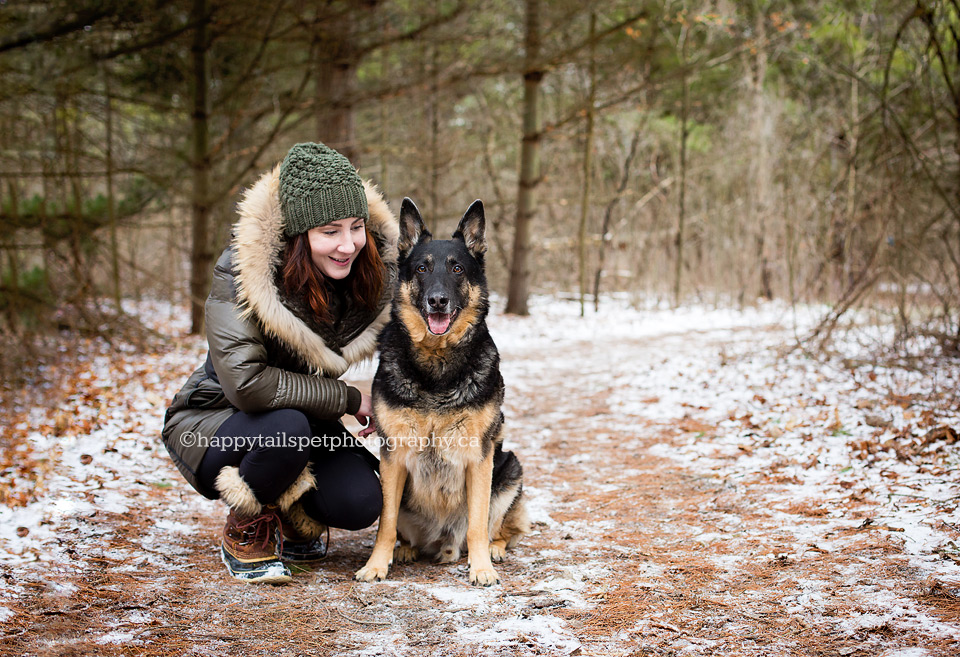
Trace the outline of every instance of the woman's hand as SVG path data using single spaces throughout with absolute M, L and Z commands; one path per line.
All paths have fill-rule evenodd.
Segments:
M 365 393 L 361 392 L 361 403 L 357 413 L 353 416 L 364 428 L 358 433 L 359 437 L 363 438 L 377 431 L 377 428 L 373 420 L 372 413 L 372 400 L 370 396 Z

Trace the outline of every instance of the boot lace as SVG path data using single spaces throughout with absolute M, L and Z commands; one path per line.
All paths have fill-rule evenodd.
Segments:
M 264 509 L 262 513 L 246 521 L 237 524 L 237 529 L 244 534 L 245 542 L 258 543 L 261 549 L 266 549 L 273 538 L 278 538 L 278 551 L 282 551 L 283 539 L 281 518 L 274 509 Z

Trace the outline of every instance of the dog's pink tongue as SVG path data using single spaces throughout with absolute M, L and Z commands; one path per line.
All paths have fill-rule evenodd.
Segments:
M 438 335 L 445 333 L 450 325 L 451 314 L 436 313 L 432 313 L 427 315 L 429 329 L 433 334 Z

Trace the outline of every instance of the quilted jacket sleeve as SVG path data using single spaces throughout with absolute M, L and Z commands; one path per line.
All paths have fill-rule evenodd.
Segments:
M 241 411 L 252 413 L 284 408 L 296 409 L 319 419 L 339 418 L 347 412 L 350 387 L 338 379 L 290 372 L 267 364 L 267 352 L 263 336 L 257 321 L 251 317 L 242 317 L 236 303 L 236 289 L 231 267 L 231 253 L 228 249 L 221 257 L 215 268 L 212 289 L 205 306 L 206 330 L 211 360 L 225 396 L 230 403 Z

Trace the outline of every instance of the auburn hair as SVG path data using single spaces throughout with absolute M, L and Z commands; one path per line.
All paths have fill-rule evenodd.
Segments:
M 329 294 L 325 281 L 326 277 L 313 261 L 307 232 L 287 238 L 282 256 L 281 267 L 283 287 L 288 295 L 304 297 L 315 317 L 325 321 L 330 321 Z M 372 310 L 376 308 L 382 295 L 384 286 L 384 266 L 371 234 L 365 225 L 366 243 L 357 256 L 347 279 L 351 295 L 362 305 Z

